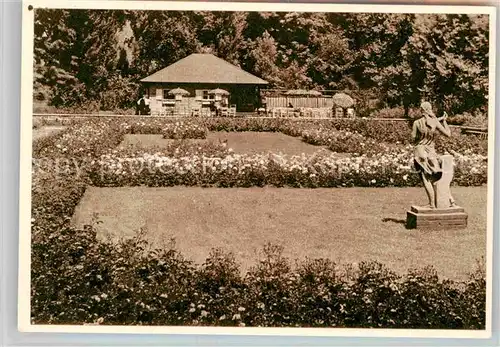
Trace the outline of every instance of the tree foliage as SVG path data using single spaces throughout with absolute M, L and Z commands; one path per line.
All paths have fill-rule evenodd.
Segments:
M 402 99 L 408 104 L 414 103 L 423 98 L 434 101 L 442 108 L 455 112 L 460 112 L 483 107 L 487 104 L 488 82 L 488 37 L 487 26 L 481 23 L 481 18 L 464 15 L 430 15 L 416 17 L 413 23 L 412 35 L 408 37 L 401 49 L 401 60 L 387 66 L 373 67 L 370 71 L 378 87 L 385 91 L 387 96 L 391 103 L 397 103 Z
M 383 106 L 403 106 L 407 109 L 420 103 L 422 99 L 429 99 L 451 112 L 462 112 L 485 108 L 488 94 L 488 15 L 337 13 L 253 12 L 145 11 L 61 10 L 37 9 L 35 13 L 35 97 L 49 101 L 56 106 L 68 106 L 94 103 L 103 110 L 130 106 L 139 95 L 140 79 L 192 53 L 209 52 L 269 81 L 271 87 L 289 89 L 307 88 L 351 90 L 357 95 L 377 94 Z

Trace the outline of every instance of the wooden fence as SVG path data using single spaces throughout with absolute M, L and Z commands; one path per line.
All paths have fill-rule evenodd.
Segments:
M 333 108 L 333 101 L 331 96 L 289 96 L 281 95 L 279 96 L 265 96 L 267 110 L 268 109 L 281 108 L 285 108 L 291 105 L 295 108 Z

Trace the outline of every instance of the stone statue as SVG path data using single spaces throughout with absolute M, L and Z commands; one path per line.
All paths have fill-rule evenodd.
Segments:
M 435 115 L 429 102 L 423 102 L 421 106 L 423 115 L 413 123 L 412 137 L 415 145 L 414 154 L 414 164 L 422 180 L 429 202 L 428 206 L 412 206 L 406 217 L 406 227 L 410 229 L 416 228 L 433 229 L 465 228 L 467 224 L 467 214 L 463 208 L 456 205 L 450 190 L 450 185 L 453 178 L 453 156 L 448 154 L 438 156 L 436 152 L 434 138 L 439 133 L 447 137 L 451 137 L 451 130 L 446 121 L 447 116 L 446 111 L 440 119 Z
M 451 131 L 449 126 L 446 121 L 447 117 L 447 113 L 445 111 L 442 117 L 438 118 L 435 115 L 429 102 L 423 102 L 421 106 L 424 115 L 413 123 L 412 137 L 415 145 L 414 152 L 414 159 L 415 167 L 419 173 L 423 182 L 429 201 L 428 208 L 436 208 L 438 201 L 442 201 L 441 197 L 437 197 L 437 183 L 442 179 L 448 181 L 448 188 L 453 175 L 453 158 L 445 158 L 449 156 L 438 157 L 435 148 L 435 136 L 437 132 L 449 137 L 451 136 Z M 452 207 L 456 205 L 450 191 L 446 197 L 448 206 L 438 206 L 441 207 Z
M 420 105 L 424 115 L 413 123 L 412 136 L 415 145 L 414 152 L 414 165 L 422 180 L 428 199 L 428 206 L 412 206 L 410 211 L 407 214 L 407 228 L 436 228 L 465 227 L 467 224 L 467 215 L 463 208 L 457 206 L 451 193 L 450 186 L 453 176 L 454 167 L 453 156 L 449 154 L 438 156 L 435 150 L 435 136 L 439 133 L 447 137 L 451 137 L 451 130 L 446 121 L 447 117 L 446 111 L 440 119 L 435 115 L 429 102 L 424 102 Z

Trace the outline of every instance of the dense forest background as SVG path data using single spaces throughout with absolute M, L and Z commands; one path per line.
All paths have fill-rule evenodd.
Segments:
M 140 79 L 192 53 L 210 52 L 270 82 L 270 88 L 293 89 L 347 90 L 361 102 L 377 100 L 377 107 L 402 106 L 406 109 L 419 104 L 422 98 L 434 101 L 439 107 L 454 113 L 471 112 L 486 112 L 488 88 L 488 50 L 489 24 L 487 15 L 311 13 L 213 12 L 169 11 L 65 10 L 37 9 L 35 13 L 34 70 L 35 101 L 59 107 L 81 107 L 104 110 L 125 109 L 133 106 L 142 93 Z

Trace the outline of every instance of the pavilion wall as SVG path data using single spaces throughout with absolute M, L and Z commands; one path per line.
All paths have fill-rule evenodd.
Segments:
M 169 90 L 177 88 L 185 89 L 191 95 L 182 97 L 182 101 L 175 104 L 179 106 L 189 109 L 196 107 L 196 103 L 203 99 L 203 90 L 212 90 L 218 88 L 226 90 L 230 93 L 229 100 L 229 105 L 236 105 L 237 111 L 252 111 L 261 104 L 260 95 L 258 87 L 254 85 L 226 84 L 189 83 L 146 83 L 145 89 L 150 101 L 151 112 L 155 113 L 161 109 L 165 101 L 173 100 L 173 96 L 164 95 L 164 90 Z

